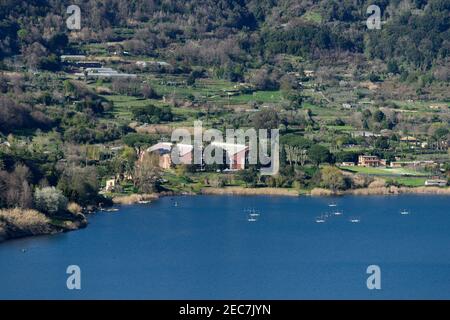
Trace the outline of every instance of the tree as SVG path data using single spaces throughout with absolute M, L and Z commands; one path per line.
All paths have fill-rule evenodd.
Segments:
M 173 121 L 173 115 L 171 109 L 167 107 L 166 108 L 162 108 L 152 105 L 147 105 L 143 106 L 134 107 L 132 111 L 133 116 L 134 120 L 146 123 L 158 123 L 162 121 Z
M 298 147 L 293 147 L 289 145 L 286 145 L 285 147 L 286 159 L 292 167 L 293 164 L 300 164 L 301 166 L 305 166 L 304 165 L 308 159 L 307 150 L 303 150 Z
M 294 162 L 294 147 L 287 145 L 285 147 L 286 159 L 289 163 L 292 166 Z
M 273 76 L 265 69 L 261 69 L 254 73 L 250 79 L 250 83 L 258 90 L 276 90 L 280 87 L 278 82 L 274 80 Z
M 134 185 L 138 188 L 140 192 L 145 193 L 152 193 L 158 191 L 160 183 L 161 177 L 161 171 L 158 165 L 158 156 L 154 154 L 145 153 L 141 159 L 136 162 L 135 166 L 134 181 Z
M 396 74 L 400 73 L 400 70 L 396 61 L 394 60 L 389 60 L 387 64 L 387 70 L 389 73 Z
M 303 149 L 302 151 L 301 149 L 298 155 L 298 163 L 302 166 L 304 166 L 306 162 L 307 162 L 309 158 L 308 159 L 308 154 L 307 150 Z
M 82 205 L 95 204 L 99 201 L 98 190 L 98 184 L 96 168 L 91 166 L 92 167 L 69 167 L 64 170 L 58 182 L 58 187 L 68 199 Z
M 63 51 L 64 49 L 68 44 L 69 40 L 66 34 L 62 33 L 58 33 L 60 34 L 56 34 L 49 39 L 48 43 L 48 47 L 50 51 L 59 53 Z
M 120 153 L 113 158 L 111 163 L 115 174 L 118 174 L 121 179 L 126 176 L 130 175 L 132 176 L 134 172 L 134 167 L 137 160 L 137 155 L 135 150 L 131 147 L 125 146 L 120 152 Z
M 158 138 L 154 135 L 135 133 L 130 133 L 122 137 L 122 141 L 127 145 L 131 147 L 138 148 L 138 149 L 144 147 L 149 146 L 157 142 Z
M 240 179 L 241 179 L 245 184 L 247 188 L 250 184 L 251 187 L 255 187 L 257 183 L 257 179 L 258 175 L 257 170 L 254 168 L 249 169 L 241 170 L 238 174 Z
M 147 99 L 158 98 L 159 96 L 153 88 L 147 84 L 144 84 L 141 90 L 141 93 L 143 97 Z
M 252 122 L 256 129 L 276 129 L 278 128 L 280 124 L 280 120 L 278 114 L 275 110 L 271 109 L 265 109 L 255 114 L 252 118 Z
M 47 57 L 48 53 L 47 49 L 41 44 L 38 42 L 34 42 L 33 44 L 29 46 L 24 50 L 24 54 L 23 56 L 25 57 L 26 63 L 30 68 L 35 69 L 39 68 L 42 60 L 43 58 Z
M 375 147 L 379 149 L 385 150 L 389 148 L 389 142 L 388 138 L 384 137 L 378 137 L 375 141 Z
M 51 120 L 39 111 L 33 109 L 31 106 L 17 103 L 9 97 L 3 96 L 0 99 L 0 132 L 7 133 L 24 128 L 40 128 L 44 129 L 48 128 L 51 124 Z
M 34 202 L 36 209 L 48 215 L 53 216 L 59 213 L 66 211 L 68 202 L 68 199 L 64 196 L 60 190 L 58 190 L 54 187 L 45 187 L 41 189 L 39 188 L 35 189 L 34 198 Z
M 31 175 L 29 168 L 23 165 L 16 165 L 13 172 L 0 171 L 0 207 L 17 207 L 26 209 L 32 207 L 32 194 L 30 185 L 28 181 Z
M 64 92 L 66 96 L 70 96 L 75 93 L 76 93 L 76 88 L 74 84 L 69 80 L 64 80 L 63 84 L 64 86 Z
M 337 168 L 333 166 L 325 166 L 325 167 L 321 169 L 321 185 L 322 187 L 330 189 L 334 191 L 338 190 L 342 190 L 346 188 L 347 186 L 346 180 L 342 172 Z
M 378 110 L 374 112 L 372 118 L 373 116 L 374 121 L 378 122 L 379 123 L 386 119 L 386 118 L 385 114 L 380 110 Z
M 331 162 L 332 157 L 330 152 L 329 152 L 328 148 L 318 144 L 314 144 L 309 150 L 309 159 L 317 166 L 322 163 L 327 163 Z

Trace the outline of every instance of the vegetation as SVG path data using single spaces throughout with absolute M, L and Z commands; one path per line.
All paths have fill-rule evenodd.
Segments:
M 46 187 L 41 189 L 37 188 L 35 192 L 34 197 L 35 206 L 39 211 L 51 216 L 53 216 L 59 213 L 64 212 L 67 208 L 68 202 L 67 198 L 63 195 L 61 191 L 58 190 L 54 187 Z
M 430 178 L 448 179 L 450 172 L 449 44 L 450 8 L 447 0 L 380 1 L 382 25 L 381 30 L 368 30 L 363 22 L 369 1 L 289 1 L 232 0 L 154 1 L 141 0 L 75 1 L 82 10 L 82 30 L 68 30 L 65 23 L 68 1 L 35 0 L 26 2 L 2 1 L 0 9 L 0 207 L 6 218 L 0 219 L 0 236 L 11 233 L 15 207 L 34 217 L 37 209 L 50 224 L 61 225 L 64 219 L 75 220 L 79 211 L 88 212 L 112 203 L 111 197 L 122 197 L 123 202 L 144 201 L 144 195 L 163 192 L 215 192 L 219 189 L 258 193 L 257 189 L 275 193 L 275 188 L 290 194 L 342 192 L 390 187 L 420 187 Z M 201 120 L 205 129 L 280 129 L 280 170 L 275 176 L 260 176 L 261 165 L 247 165 L 245 170 L 229 171 L 226 165 L 180 165 L 161 170 L 159 156 L 145 151 L 159 141 L 170 141 L 174 128 L 191 128 L 196 120 Z M 347 166 L 357 162 L 360 155 L 372 155 L 387 161 L 387 167 Z M 90 72 L 82 63 L 100 66 L 120 75 L 99 76 L 98 70 Z M 67 60 L 64 55 L 85 55 Z

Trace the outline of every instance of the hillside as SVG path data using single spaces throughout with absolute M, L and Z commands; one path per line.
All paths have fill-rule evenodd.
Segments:
M 0 3 L 0 209 L 36 209 L 50 219 L 60 216 L 73 220 L 79 212 L 88 213 L 112 204 L 112 199 L 141 199 L 145 195 L 182 193 L 186 194 L 236 192 L 251 194 L 266 192 L 298 195 L 319 192 L 326 194 L 359 194 L 390 190 L 446 193 L 450 169 L 450 129 L 449 50 L 450 0 L 380 1 L 381 29 L 369 30 L 366 25 L 368 1 L 219 0 L 165 1 L 132 0 L 80 1 L 35 0 L 18 2 L 9 0 Z M 202 121 L 203 129 L 280 129 L 280 170 L 273 176 L 259 175 L 262 164 L 250 165 L 244 160 L 238 170 L 227 163 L 174 165 L 167 158 L 167 149 L 154 153 L 145 151 L 158 142 L 169 142 L 174 129 L 184 128 L 192 133 L 194 121 Z M 69 30 L 66 24 L 68 6 L 75 3 L 81 8 L 80 30 Z M 16 230 L 12 222 L 0 217 L 0 225 L 8 224 L 8 230 Z M 222 161 L 229 153 L 224 147 L 219 149 Z

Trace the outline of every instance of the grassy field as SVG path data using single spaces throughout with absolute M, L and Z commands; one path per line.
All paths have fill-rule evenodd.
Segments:
M 387 169 L 389 168 L 378 168 L 356 167 L 341 167 L 341 169 L 355 173 L 371 175 L 386 179 L 386 181 L 390 181 L 394 183 L 407 187 L 419 187 L 424 186 L 427 179 L 426 174 L 403 168 Z
M 341 167 L 341 169 L 352 172 L 356 173 L 372 175 L 389 176 L 400 176 L 404 175 L 417 176 L 427 176 L 427 174 L 422 172 L 412 170 L 404 168 L 386 168 L 382 167 L 378 168 L 372 167 L 360 167 L 354 166 L 356 167 Z
M 243 94 L 235 96 L 229 98 L 222 99 L 222 102 L 228 102 L 228 100 L 230 104 L 242 104 L 252 102 L 252 101 L 262 103 L 278 103 L 284 100 L 284 98 L 281 91 L 257 91 L 251 94 Z
M 419 187 L 424 186 L 426 179 L 427 178 L 419 177 L 396 177 L 398 178 L 393 178 L 394 181 L 399 184 L 408 187 Z
M 353 128 L 355 127 L 349 126 L 351 125 L 339 126 L 329 125 L 328 124 L 327 129 L 342 132 L 348 132 L 356 130 Z

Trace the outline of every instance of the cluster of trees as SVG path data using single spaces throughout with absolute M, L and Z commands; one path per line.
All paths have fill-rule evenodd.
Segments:
M 376 3 L 382 8 L 383 29 L 369 32 L 361 22 L 367 19 L 366 8 L 373 3 L 369 0 L 361 1 L 331 1 L 325 0 L 300 2 L 287 0 L 276 1 L 238 0 L 153 1 L 137 0 L 130 3 L 124 0 L 109 0 L 100 3 L 94 0 L 74 2 L 82 9 L 82 28 L 77 37 L 77 41 L 124 41 L 124 49 L 138 55 L 154 55 L 159 48 L 173 47 L 170 54 L 174 58 L 188 63 L 221 66 L 228 64 L 227 76 L 240 75 L 232 68 L 233 63 L 254 63 L 255 57 L 267 61 L 275 54 L 282 53 L 319 57 L 316 53 L 329 50 L 366 53 L 369 57 L 392 61 L 390 70 L 396 72 L 411 68 L 429 69 L 433 62 L 444 60 L 450 49 L 447 35 L 449 27 L 449 5 L 447 0 L 421 0 L 411 2 L 387 0 Z M 72 1 L 36 0 L 19 3 L 10 0 L 0 3 L 0 58 L 22 52 L 29 67 L 56 70 L 60 64 L 58 53 L 71 49 L 65 25 L 65 10 Z M 136 31 L 131 35 L 115 30 L 131 27 Z
M 126 79 L 128 80 L 120 79 L 114 79 L 112 82 L 112 90 L 117 93 L 124 95 L 135 96 L 142 97 L 148 99 L 156 99 L 160 97 L 154 89 L 149 85 L 145 83 L 143 85 L 142 81 L 135 79 Z
M 35 129 L 39 128 L 43 129 L 47 129 L 51 127 L 52 123 L 51 119 L 49 118 L 41 111 L 28 105 L 18 103 L 6 96 L 1 95 L 0 98 L 0 132 L 5 133 L 9 133 L 13 131 L 24 129 Z
M 310 189 L 316 187 L 329 189 L 334 191 L 352 188 L 355 184 L 350 178 L 345 176 L 336 166 L 326 165 L 321 168 L 317 167 L 300 167 L 288 166 L 281 169 L 278 175 L 261 177 L 255 167 L 240 171 L 237 177 L 245 183 L 246 187 L 252 187 L 263 186 L 279 188 L 295 188 Z
M 0 146 L 0 208 L 12 208 L 17 207 L 26 209 L 31 208 L 36 208 L 42 212 L 51 215 L 57 212 L 63 212 L 62 208 L 67 206 L 67 200 L 84 206 L 108 201 L 98 195 L 99 187 L 98 183 L 99 177 L 96 167 L 85 165 L 87 154 L 83 154 L 79 157 L 74 157 L 69 147 L 62 142 L 60 134 L 56 132 L 49 133 L 35 132 L 36 136 L 32 140 L 24 138 L 19 139 L 9 135 L 10 146 Z M 48 203 L 53 203 L 53 207 Z M 64 161 L 60 161 L 64 157 Z
M 154 124 L 162 122 L 169 122 L 173 120 L 174 116 L 170 108 L 168 107 L 160 107 L 152 105 L 148 105 L 144 106 L 137 106 L 132 109 L 133 119 L 140 122 Z
M 423 9 L 420 13 L 415 12 L 414 8 L 408 8 L 403 10 L 399 10 L 399 14 L 393 15 L 378 33 L 369 33 L 368 39 L 365 50 L 371 58 L 379 58 L 387 61 L 392 60 L 390 71 L 396 73 L 402 71 L 395 64 L 409 64 L 419 69 L 424 70 L 429 69 L 436 60 L 443 59 L 448 56 L 450 49 L 450 42 L 448 38 L 448 32 L 450 25 L 450 3 L 445 0 L 432 0 L 428 1 L 415 1 L 416 8 Z
M 17 165 L 13 171 L 9 172 L 5 170 L 0 170 L 0 208 L 11 208 L 16 207 L 27 208 L 31 208 L 33 203 L 32 188 L 29 182 L 30 177 L 31 173 L 28 167 L 21 165 Z

